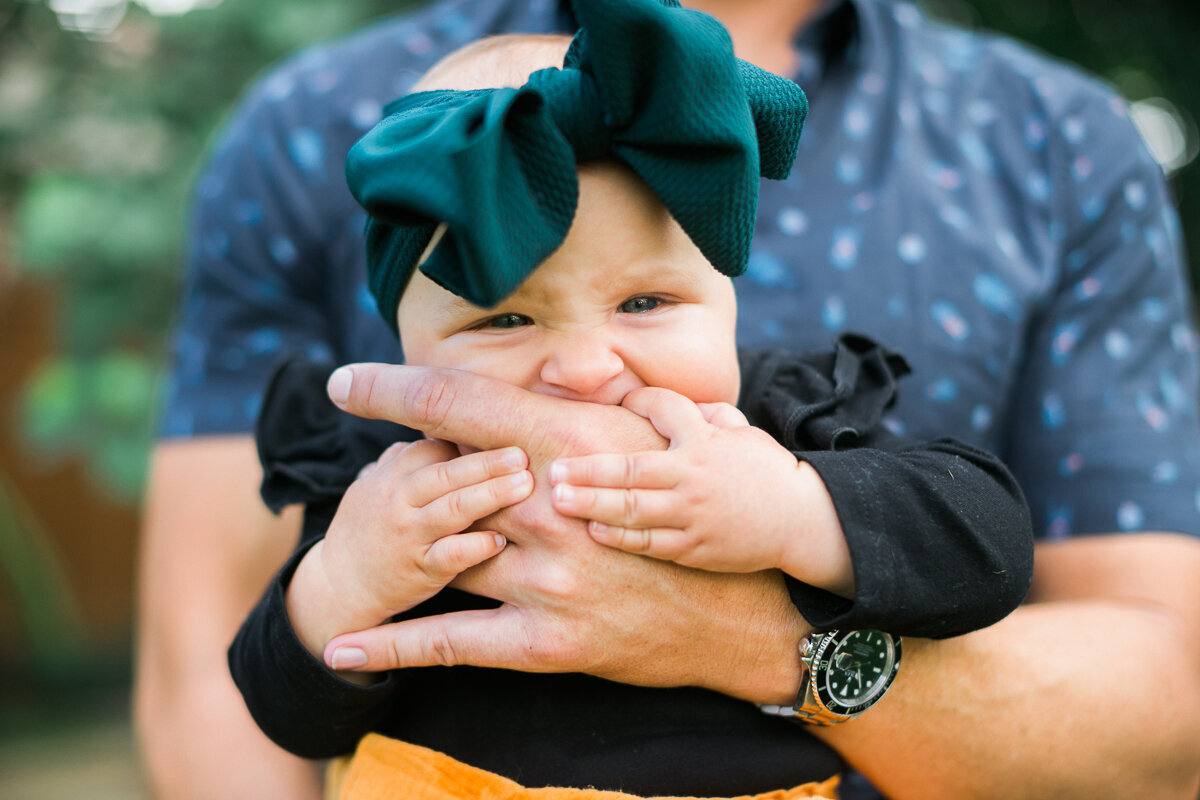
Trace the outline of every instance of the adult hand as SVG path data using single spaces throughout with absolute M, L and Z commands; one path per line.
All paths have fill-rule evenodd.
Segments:
M 370 670 L 441 664 L 468 664 L 536 672 L 578 671 L 626 683 L 653 686 L 697 685 L 756 702 L 789 702 L 798 690 L 800 667 L 796 644 L 809 629 L 790 602 L 779 573 L 715 574 L 618 551 L 594 543 L 581 521 L 560 516 L 550 507 L 546 468 L 555 457 L 666 448 L 666 442 L 644 418 L 618 406 L 599 406 L 530 393 L 504 383 L 460 371 L 360 363 L 333 373 L 329 395 L 341 408 L 364 417 L 388 419 L 472 448 L 493 449 L 516 445 L 528 454 L 536 485 L 533 497 L 481 523 L 506 535 L 510 545 L 496 557 L 462 575 L 453 586 L 502 601 L 502 607 L 407 621 L 337 637 L 325 651 L 329 659 L 341 647 L 363 650 Z

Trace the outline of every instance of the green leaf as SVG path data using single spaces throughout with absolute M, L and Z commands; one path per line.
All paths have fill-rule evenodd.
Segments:
M 113 216 L 110 193 L 105 191 L 93 181 L 64 175 L 45 175 L 34 179 L 20 199 L 17 222 L 17 232 L 20 261 L 34 274 L 52 275 L 61 274 L 74 262 L 94 252 Z
M 32 449 L 51 458 L 60 457 L 69 450 L 84 428 L 87 402 L 85 393 L 86 377 L 78 363 L 68 357 L 59 357 L 47 361 L 39 367 L 25 387 L 20 406 L 20 415 L 23 437 Z
M 118 351 L 104 354 L 91 368 L 89 378 L 92 409 L 101 424 L 136 426 L 148 420 L 154 395 L 156 367 L 146 358 L 135 353 Z

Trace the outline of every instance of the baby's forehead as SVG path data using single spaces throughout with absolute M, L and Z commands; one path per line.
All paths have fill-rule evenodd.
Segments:
M 541 69 L 561 67 L 572 38 L 561 34 L 506 34 L 487 37 L 472 42 L 445 56 L 425 73 L 414 86 L 414 91 L 443 90 L 463 91 L 480 89 L 517 88 L 525 84 L 532 73 Z

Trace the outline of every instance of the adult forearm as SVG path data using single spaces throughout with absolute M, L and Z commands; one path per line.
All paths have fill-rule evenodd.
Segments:
M 162 680 L 143 674 L 139 678 L 135 707 L 143 770 L 149 794 L 157 800 L 233 800 L 282 796 L 294 800 L 317 800 L 321 795 L 320 765 L 285 753 L 263 736 L 249 716 L 240 697 L 227 675 Z
M 139 571 L 139 587 L 135 713 L 140 754 L 152 795 L 163 800 L 234 800 L 269 797 L 318 798 L 319 782 L 314 766 L 277 748 L 257 729 L 233 683 L 226 662 L 226 650 L 239 625 L 296 542 L 298 515 L 270 516 L 255 491 L 261 477 L 253 442 L 248 436 L 161 444 L 156 450 L 147 495 Z
M 1083 798 L 1134 797 L 1195 799 L 1200 786 L 1200 673 L 1194 650 L 1182 644 L 1195 634 L 1183 629 L 1179 618 L 1163 607 L 1127 601 L 1083 600 L 1027 605 L 996 626 L 960 638 L 941 641 L 907 640 L 903 668 L 891 695 L 857 722 L 817 732 L 892 798 Z

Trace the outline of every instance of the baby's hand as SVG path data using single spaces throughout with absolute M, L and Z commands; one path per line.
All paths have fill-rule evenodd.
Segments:
M 815 470 L 758 428 L 750 426 L 739 410 L 727 404 L 696 404 L 679 394 L 660 388 L 643 388 L 629 394 L 622 405 L 649 419 L 659 433 L 670 440 L 670 449 L 622 455 L 595 455 L 557 460 L 549 471 L 554 507 L 564 515 L 587 519 L 590 535 L 601 544 L 710 571 L 743 572 L 779 568 L 809 583 L 839 591 L 851 577 L 848 550 L 829 495 Z
M 312 633 L 306 644 L 318 651 L 331 636 L 372 626 L 431 597 L 463 571 L 499 553 L 505 545 L 505 538 L 493 531 L 466 531 L 475 521 L 526 498 L 534 486 L 525 455 L 518 447 L 460 455 L 453 445 L 442 441 L 425 440 L 391 446 L 348 490 L 326 535 L 304 558 L 289 589 L 289 610 L 298 633 Z

